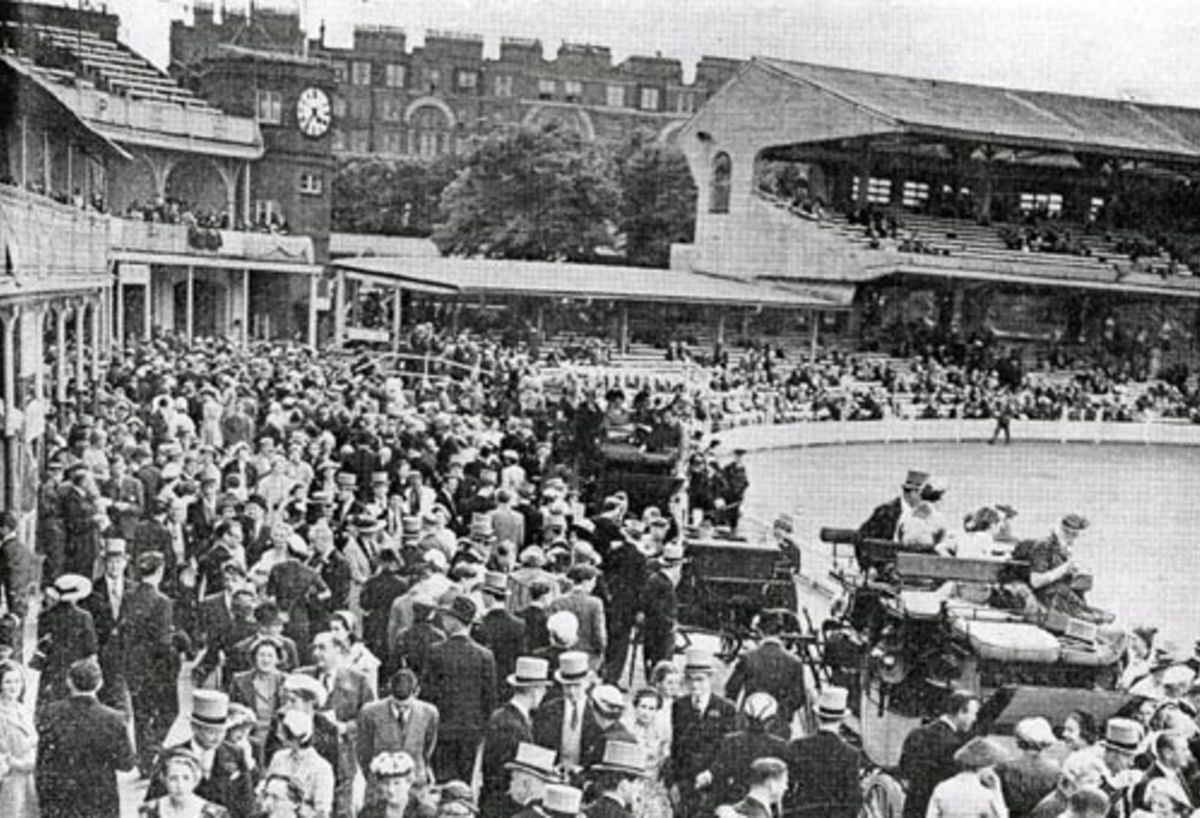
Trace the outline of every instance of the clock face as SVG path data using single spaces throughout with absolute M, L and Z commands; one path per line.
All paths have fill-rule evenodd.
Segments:
M 314 138 L 322 137 L 329 129 L 332 118 L 332 107 L 330 97 L 324 90 L 314 87 L 310 87 L 301 92 L 297 104 L 297 121 L 300 131 L 307 136 Z

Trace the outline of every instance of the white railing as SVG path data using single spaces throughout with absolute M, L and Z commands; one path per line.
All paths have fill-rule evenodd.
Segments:
M 0 185 L 0 225 L 4 226 L 2 237 L 7 264 L 11 264 L 11 274 L 17 279 L 48 279 L 56 277 L 88 275 L 105 276 L 107 271 L 108 218 L 103 214 L 60 203 L 42 195 L 32 193 L 10 185 Z
M 190 230 L 186 225 L 149 222 L 133 219 L 112 217 L 110 242 L 113 249 L 157 253 L 203 255 L 251 260 L 308 263 L 314 262 L 314 249 L 311 237 L 245 231 L 200 229 Z
M 744 448 L 748 450 L 869 443 L 953 442 L 989 440 L 995 428 L 993 420 L 955 419 L 932 420 L 888 418 L 875 421 L 806 421 L 782 424 L 745 425 L 720 432 L 723 449 Z M 1130 444 L 1200 446 L 1200 425 L 1181 420 L 1130 422 L 1059 420 L 1055 421 L 1015 420 L 1012 424 L 1012 433 L 1015 440 L 1055 443 Z

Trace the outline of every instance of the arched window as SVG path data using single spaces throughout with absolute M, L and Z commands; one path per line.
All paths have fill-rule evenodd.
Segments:
M 410 152 L 422 157 L 432 157 L 449 151 L 449 132 L 450 124 L 442 110 L 432 106 L 423 106 L 414 113 L 411 119 L 411 131 Z
M 730 157 L 727 153 L 721 152 L 713 159 L 710 195 L 710 213 L 728 213 L 730 202 L 732 162 Z

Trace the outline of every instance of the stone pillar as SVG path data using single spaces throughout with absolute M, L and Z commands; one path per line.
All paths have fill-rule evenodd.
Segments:
M 186 304 L 185 327 L 186 337 L 189 342 L 193 341 L 194 321 L 194 267 L 189 265 L 187 269 L 186 290 Z
M 102 294 L 98 296 L 92 305 L 91 316 L 91 378 L 93 382 L 98 382 L 100 378 L 101 328 L 101 315 L 103 300 Z
M 16 377 L 15 369 L 17 362 L 14 353 L 14 348 L 20 309 L 5 310 L 2 317 L 3 325 L 2 391 L 5 414 L 4 436 L 5 482 L 4 502 L 9 509 L 15 509 L 18 494 L 16 488 L 18 477 L 17 450 L 18 444 L 11 424 L 16 402 Z
M 114 288 L 116 303 L 115 326 L 116 343 L 119 349 L 123 349 L 125 341 L 125 329 L 124 325 L 125 317 L 124 288 L 118 273 L 118 277 L 114 284 Z
M 65 401 L 67 394 L 66 388 L 67 384 L 67 372 L 66 361 L 67 357 L 66 336 L 67 319 L 65 305 L 60 304 L 56 312 L 56 393 L 55 398 L 57 402 Z
M 393 288 L 392 306 L 391 347 L 393 353 L 399 353 L 401 343 L 402 321 L 402 291 L 400 287 Z
M 247 230 L 251 228 L 251 219 L 252 215 L 251 202 L 251 163 L 247 160 L 244 164 L 243 185 L 243 226 Z
M 76 389 L 78 393 L 76 397 L 78 406 L 82 407 L 83 397 L 86 382 L 85 373 L 85 318 L 86 302 L 82 300 L 76 305 L 75 314 L 76 351 L 75 372 Z
M 628 303 L 623 301 L 620 305 L 618 336 L 618 350 L 619 354 L 623 355 L 627 354 L 629 345 L 629 322 Z
M 152 279 L 152 271 L 144 287 L 143 312 L 143 339 L 150 340 L 152 336 L 152 298 L 153 294 Z
M 315 349 L 317 344 L 317 307 L 319 278 L 318 274 L 309 276 L 309 287 L 307 333 L 306 333 L 308 345 Z
M 809 356 L 810 362 L 815 362 L 818 354 L 819 332 L 819 326 L 821 314 L 819 310 L 810 310 L 810 352 Z
M 242 328 L 241 345 L 244 350 L 247 346 L 250 338 L 250 325 L 251 315 L 249 299 L 249 290 L 250 270 L 248 268 L 243 269 L 242 282 Z
M 345 302 L 346 274 L 344 270 L 338 269 L 336 275 L 334 297 L 334 348 L 340 348 L 346 342 L 346 327 Z

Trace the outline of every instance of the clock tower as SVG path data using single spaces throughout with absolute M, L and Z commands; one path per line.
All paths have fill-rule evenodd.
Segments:
M 335 126 L 332 100 L 334 79 L 331 66 L 324 62 L 295 55 L 230 45 L 218 46 L 202 60 L 186 67 L 175 66 L 198 94 L 229 113 L 256 118 L 266 147 L 264 157 L 253 165 L 250 177 L 251 220 L 257 225 L 312 236 L 319 263 L 328 260 L 331 194 L 335 165 L 332 150 L 331 129 Z

